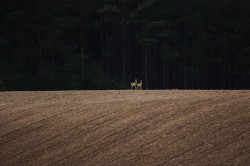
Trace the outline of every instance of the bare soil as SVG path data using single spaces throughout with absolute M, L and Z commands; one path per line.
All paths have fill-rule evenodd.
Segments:
M 37 165 L 91 165 L 185 165 L 246 165 L 250 165 L 250 91 L 246 90 L 170 90 L 112 90 L 108 91 L 62 91 L 28 92 L 0 92 L 0 166 Z

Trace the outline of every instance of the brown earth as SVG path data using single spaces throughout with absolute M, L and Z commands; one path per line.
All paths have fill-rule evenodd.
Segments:
M 250 165 L 250 91 L 246 90 L 221 91 L 183 90 L 121 90 L 113 90 L 109 91 L 60 91 L 38 92 L 0 92 L 0 166 L 37 165 L 120 165 L 227 165 Z

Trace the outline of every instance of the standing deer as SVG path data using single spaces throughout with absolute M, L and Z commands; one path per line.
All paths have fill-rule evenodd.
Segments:
M 137 89 L 137 79 L 135 79 L 135 82 L 131 82 L 131 89 L 134 89 L 132 88 Z
M 137 85 L 137 89 L 142 90 L 142 80 L 140 80 L 140 81 Z

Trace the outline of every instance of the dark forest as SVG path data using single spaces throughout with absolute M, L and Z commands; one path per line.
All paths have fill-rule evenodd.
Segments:
M 143 81 L 143 89 L 250 89 L 250 0 L 244 0 L 0 0 L 0 90 L 56 90 L 99 89 L 130 89 L 130 83 L 136 78 Z

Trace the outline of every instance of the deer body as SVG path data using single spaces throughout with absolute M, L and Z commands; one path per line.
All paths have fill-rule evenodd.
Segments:
M 140 80 L 140 81 L 137 85 L 137 89 L 142 90 L 142 80 Z
M 131 82 L 131 89 L 134 89 L 132 88 L 137 89 L 137 79 L 135 79 L 135 82 Z

